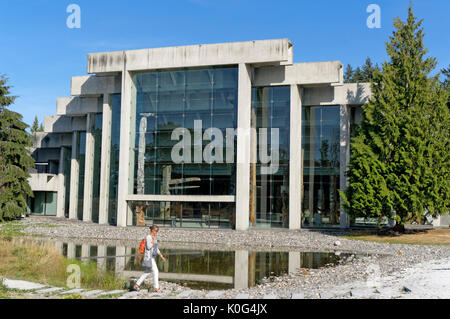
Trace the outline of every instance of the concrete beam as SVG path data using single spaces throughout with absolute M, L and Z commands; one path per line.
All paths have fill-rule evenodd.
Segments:
M 101 100 L 97 98 L 83 97 L 58 97 L 57 100 L 57 110 L 56 115 L 76 116 L 80 116 L 85 115 L 89 113 L 102 113 L 102 105 Z
M 75 131 L 84 131 L 86 127 L 86 116 L 81 117 L 77 117 L 55 116 L 44 116 L 44 131 L 47 133 L 71 133 Z
M 58 191 L 59 184 L 58 181 L 58 175 L 52 174 L 34 173 L 30 173 L 30 177 L 28 178 L 28 182 L 32 190 L 33 191 L 56 192 Z
M 351 84 L 345 84 L 341 86 L 325 86 L 304 88 L 303 103 L 304 106 L 346 105 L 362 105 L 368 102 L 371 96 L 370 83 L 353 83 Z
M 76 76 L 71 78 L 71 95 L 73 96 L 88 97 L 93 96 L 91 97 L 107 94 L 113 94 L 121 92 L 121 76 Z
M 37 132 L 33 134 L 33 148 L 59 148 L 64 146 L 71 147 L 72 143 L 72 135 L 70 134 L 47 133 L 43 132 Z
M 292 64 L 293 58 L 293 44 L 287 39 L 269 40 L 213 44 L 160 48 L 126 51 L 99 53 L 88 54 L 87 73 L 91 74 L 98 73 L 122 72 L 125 63 L 128 71 L 190 67 L 220 65 L 228 65 L 244 63 L 251 64 L 265 63 L 276 64 Z
M 126 201 L 142 201 L 165 202 L 218 202 L 216 203 L 223 202 L 235 202 L 236 196 L 230 195 L 232 196 L 215 195 L 217 196 L 203 195 L 130 195 L 126 196 Z
M 255 68 L 254 86 L 265 86 L 288 85 L 296 84 L 299 85 L 320 85 L 329 84 L 342 85 L 343 83 L 343 67 L 341 61 L 331 61 L 329 62 L 297 63 L 292 65 Z

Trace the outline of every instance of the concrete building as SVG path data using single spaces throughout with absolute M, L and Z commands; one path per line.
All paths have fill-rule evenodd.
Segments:
M 35 133 L 33 154 L 38 168 L 31 174 L 30 183 L 36 197 L 28 202 L 32 213 L 48 215 L 121 226 L 153 224 L 182 227 L 232 228 L 242 230 L 254 227 L 299 229 L 303 227 L 349 227 L 351 222 L 341 208 L 338 191 L 346 186 L 345 172 L 349 158 L 349 142 L 351 126 L 361 119 L 361 107 L 370 97 L 370 86 L 366 84 L 343 84 L 343 64 L 338 61 L 303 63 L 293 63 L 293 44 L 287 39 L 161 48 L 88 54 L 87 76 L 72 76 L 70 97 L 57 98 L 56 115 L 44 118 L 44 133 Z

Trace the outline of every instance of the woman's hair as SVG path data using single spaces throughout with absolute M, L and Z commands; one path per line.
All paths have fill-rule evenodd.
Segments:
M 153 226 L 150 226 L 150 231 L 152 231 L 156 229 L 157 230 L 159 230 L 159 226 L 155 225 L 151 225 Z

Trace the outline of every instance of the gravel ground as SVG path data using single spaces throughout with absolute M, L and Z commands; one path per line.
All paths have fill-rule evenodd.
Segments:
M 370 254 L 364 258 L 355 258 L 344 264 L 333 267 L 329 267 L 278 277 L 273 281 L 247 289 L 238 290 L 234 289 L 226 290 L 219 298 L 233 298 L 240 293 L 248 294 L 253 298 L 262 298 L 267 295 L 274 295 L 280 298 L 290 298 L 294 294 L 303 295 L 307 298 L 376 298 L 390 295 L 374 293 L 374 289 L 367 290 L 372 282 L 387 282 L 401 274 L 407 274 L 419 263 L 440 261 L 444 263 L 450 260 L 450 246 L 430 246 L 390 244 L 350 240 L 339 237 L 346 233 L 342 231 L 284 230 L 254 230 L 244 231 L 165 228 L 161 227 L 159 234 L 162 248 L 171 248 L 218 249 L 222 250 L 241 249 L 264 251 L 274 250 L 279 251 L 299 250 L 306 251 L 330 251 L 351 252 L 355 254 Z M 45 217 L 29 217 L 20 222 L 27 227 L 25 233 L 37 234 L 56 239 L 68 239 L 91 243 L 112 245 L 137 244 L 148 232 L 148 228 L 136 227 L 123 228 Z M 194 291 L 188 298 L 205 298 L 205 291 Z M 170 291 L 178 293 L 184 289 L 180 286 L 167 283 Z M 428 277 L 423 275 L 419 280 L 424 281 Z M 402 294 L 409 293 L 407 288 Z M 163 290 L 165 284 L 161 283 Z M 171 292 L 167 297 L 171 298 Z

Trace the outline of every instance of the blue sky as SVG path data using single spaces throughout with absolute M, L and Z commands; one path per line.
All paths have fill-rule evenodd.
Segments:
M 24 122 L 31 124 L 36 114 L 41 122 L 45 115 L 54 115 L 56 111 L 56 97 L 70 95 L 70 76 L 86 75 L 87 53 L 157 47 L 281 38 L 289 38 L 294 44 L 294 62 L 307 62 L 337 60 L 357 66 L 363 64 L 367 56 L 379 64 L 386 59 L 385 44 L 393 30 L 393 18 L 406 19 L 409 0 L 347 0 L 343 1 L 327 0 L 279 0 L 275 1 L 257 0 L 135 0 L 131 1 L 105 0 L 17 0 L 13 1 L 1 0 L 0 15 L 2 46 L 0 50 L 0 73 L 8 76 L 13 87 L 12 94 L 20 96 L 12 109 L 24 115 Z M 450 0 L 414 0 L 414 11 L 416 16 L 424 20 L 425 44 L 430 54 L 438 59 L 438 69 L 450 65 L 450 22 L 448 16 L 450 9 Z M 81 29 L 69 29 L 66 25 L 67 16 L 66 9 L 72 3 L 81 6 Z M 381 7 L 381 29 L 369 29 L 365 23 L 369 15 L 365 10 L 373 2 Z

